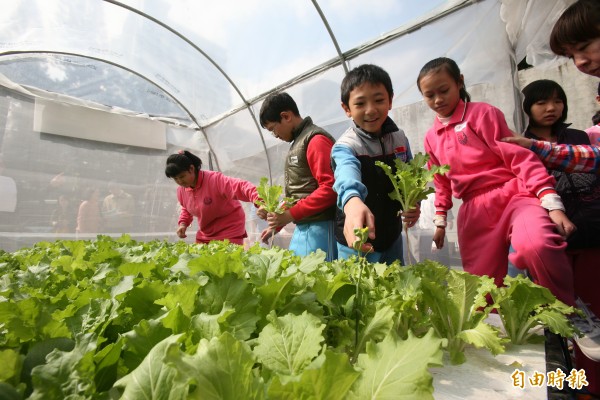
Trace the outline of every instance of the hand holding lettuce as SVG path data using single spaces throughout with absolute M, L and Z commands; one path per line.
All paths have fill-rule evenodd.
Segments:
M 255 203 L 256 206 L 264 210 L 268 213 L 274 213 L 281 214 L 294 204 L 295 200 L 287 197 L 283 197 L 283 188 L 279 185 L 268 185 L 268 178 L 262 176 L 259 186 L 257 186 L 257 191 L 259 195 L 259 199 Z M 275 230 L 272 230 L 271 235 L 271 245 L 275 234 Z

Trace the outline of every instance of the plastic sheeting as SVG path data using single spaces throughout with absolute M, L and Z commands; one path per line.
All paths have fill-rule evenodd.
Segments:
M 450 0 L 361 2 L 332 0 L 283 2 L 272 0 L 203 2 L 162 0 L 125 2 L 92 0 L 73 2 L 54 0 L 3 1 L 0 22 L 0 73 L 6 75 L 0 86 L 0 155 L 4 168 L 0 173 L 14 182 L 16 189 L 15 211 L 0 211 L 0 248 L 10 250 L 45 239 L 77 236 L 72 228 L 67 232 L 56 232 L 51 216 L 65 196 L 74 215 L 88 187 L 97 188 L 100 201 L 110 194 L 108 185 L 116 183 L 133 198 L 134 207 L 129 228 L 111 229 L 110 222 L 80 237 L 93 237 L 98 233 L 120 234 L 124 231 L 141 238 L 165 237 L 173 240 L 177 214 L 174 184 L 164 176 L 164 161 L 169 154 L 183 147 L 201 156 L 207 167 L 257 183 L 262 176 L 270 177 L 274 183 L 282 183 L 283 161 L 288 145 L 272 137 L 256 123 L 262 99 L 272 90 L 285 89 L 296 99 L 301 112 L 338 137 L 350 123 L 340 107 L 339 86 L 346 70 L 363 63 L 379 64 L 390 73 L 395 90 L 391 115 L 409 136 L 414 152 L 422 151 L 423 136 L 434 116 L 421 100 L 415 81 L 422 64 L 440 55 L 454 58 L 460 65 L 473 100 L 490 102 L 504 111 L 509 125 L 519 130 L 522 116 L 516 109 L 516 63 L 525 55 L 530 63 L 546 63 L 547 45 L 543 39 L 568 1 Z M 138 146 L 83 139 L 75 135 L 58 136 L 33 129 L 35 102 L 42 98 L 66 104 L 75 104 L 122 115 L 132 119 L 151 118 L 164 126 L 166 150 L 144 148 L 142 140 Z M 417 256 L 428 254 L 430 226 L 422 226 L 414 242 L 424 242 L 424 249 L 413 249 Z M 248 228 L 252 241 L 258 236 L 260 225 L 248 214 Z

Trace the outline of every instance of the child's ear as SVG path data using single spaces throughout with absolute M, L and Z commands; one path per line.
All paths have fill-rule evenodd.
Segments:
M 351 117 L 351 113 L 350 109 L 347 105 L 342 102 L 341 101 L 341 106 L 345 112 L 348 117 Z
M 291 111 L 284 111 L 280 113 L 280 122 L 290 123 L 295 120 L 294 119 L 296 115 Z

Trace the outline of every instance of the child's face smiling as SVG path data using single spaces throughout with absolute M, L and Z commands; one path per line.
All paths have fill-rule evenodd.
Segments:
M 384 85 L 380 83 L 376 84 L 366 82 L 354 88 L 350 93 L 348 102 L 348 106 L 342 103 L 342 107 L 348 117 L 352 118 L 356 125 L 368 133 L 377 134 L 381 134 L 381 128 L 388 115 L 389 110 L 391 109 L 392 103 L 391 98 Z

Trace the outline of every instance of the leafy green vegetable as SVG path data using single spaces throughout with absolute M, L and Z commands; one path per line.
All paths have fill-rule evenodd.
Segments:
M 124 389 L 121 399 L 148 399 L 167 400 L 186 399 L 188 388 L 187 384 L 178 379 L 178 372 L 176 368 L 164 362 L 165 357 L 173 351 L 176 351 L 180 335 L 173 335 L 168 337 L 153 347 L 140 365 L 133 371 L 116 382 L 115 387 Z
M 319 355 L 324 339 L 322 332 L 325 326 L 320 319 L 307 313 L 297 316 L 291 314 L 281 317 L 276 317 L 273 313 L 269 316 L 270 324 L 264 327 L 257 340 L 257 345 L 254 349 L 254 353 L 262 364 L 271 370 L 284 375 L 298 375 L 305 368 Z
M 270 397 L 280 399 L 287 399 L 291 400 L 302 399 L 342 400 L 346 399 L 349 390 L 360 374 L 350 364 L 346 354 L 326 351 L 320 356 L 304 370 L 300 376 L 295 379 L 283 379 L 278 376 L 275 377 L 269 388 L 268 393 Z
M 152 398 L 159 399 L 236 398 L 331 399 L 391 397 L 430 398 L 433 390 L 427 365 L 439 365 L 441 351 L 450 353 L 452 362 L 464 361 L 464 346 L 485 347 L 494 354 L 500 352 L 505 339 L 483 321 L 489 310 L 484 300 L 492 286 L 488 279 L 454 271 L 428 260 L 409 267 L 368 263 L 365 258 L 325 262 L 323 252 L 303 258 L 283 249 L 264 249 L 257 245 L 247 250 L 223 241 L 199 245 L 159 241 L 137 242 L 126 236 L 116 239 L 100 236 L 97 240 L 44 242 L 13 253 L 0 252 L 0 391 L 34 399 L 93 398 Z M 531 304 L 536 324 L 542 324 L 562 333 L 571 333 L 556 314 L 566 310 L 544 291 L 542 306 L 534 306 L 527 291 L 510 281 L 505 291 L 492 292 L 502 311 L 505 303 L 511 307 L 503 314 L 508 328 L 514 315 L 530 314 L 524 303 Z
M 53 350 L 46 358 L 46 363 L 34 367 L 32 371 L 32 379 L 34 390 L 29 399 L 36 399 L 83 398 L 89 397 L 96 391 L 93 378 L 95 373 L 93 358 L 96 347 L 95 337 L 91 334 L 77 336 L 75 346 L 72 351 Z
M 409 210 L 415 208 L 418 202 L 426 199 L 429 194 L 434 193 L 435 189 L 427 185 L 433 180 L 435 174 L 444 174 L 449 171 L 449 165 L 437 166 L 433 165 L 430 169 L 425 168 L 429 158 L 427 154 L 418 153 L 408 162 L 402 162 L 399 158 L 394 159 L 395 163 L 395 174 L 390 166 L 380 161 L 376 161 L 376 165 L 382 168 L 391 181 L 394 187 L 394 191 L 389 194 L 389 197 L 400 202 L 403 210 Z
M 364 302 L 361 291 L 362 277 L 364 271 L 367 266 L 367 261 L 362 249 L 368 238 L 368 227 L 362 228 L 355 228 L 354 233 L 357 238 L 352 245 L 353 249 L 359 253 L 359 275 L 355 285 L 356 291 L 354 305 L 355 327 L 355 338 L 353 355 L 351 361 L 354 363 L 367 340 L 370 339 L 369 334 L 362 335 L 364 340 L 360 341 L 361 331 L 360 327 L 363 314 L 362 310 L 364 307 Z
M 270 213 L 282 214 L 295 203 L 295 199 L 282 196 L 283 190 L 282 186 L 276 185 L 270 186 L 268 183 L 268 178 L 262 176 L 259 186 L 256 188 L 259 195 L 259 199 L 255 203 L 256 206 L 265 210 Z M 272 247 L 273 240 L 275 233 L 274 229 L 271 234 L 270 243 L 270 247 Z
M 444 174 L 449 171 L 449 165 L 444 165 L 440 166 L 432 165 L 430 169 L 425 168 L 429 159 L 429 155 L 421 153 L 417 153 L 408 163 L 404 162 L 397 158 L 394 159 L 395 165 L 395 174 L 389 165 L 380 161 L 375 162 L 378 166 L 382 168 L 393 184 L 394 190 L 388 194 L 391 199 L 399 201 L 403 210 L 406 211 L 416 208 L 417 204 L 426 199 L 428 195 L 435 192 L 434 188 L 428 185 L 434 178 L 436 174 Z M 410 243 L 408 233 L 408 226 L 404 223 L 404 230 L 406 235 L 407 247 L 410 248 Z M 410 252 L 406 252 L 410 257 Z
M 195 354 L 191 356 L 184 354 L 173 346 L 169 348 L 164 361 L 178 371 L 177 382 L 187 388 L 193 382 L 195 388 L 188 398 L 195 399 L 264 399 L 264 384 L 262 379 L 253 375 L 253 368 L 255 357 L 246 343 L 239 341 L 227 333 L 223 334 L 210 340 L 202 339 Z
M 408 339 L 403 341 L 391 335 L 375 345 L 372 341 L 367 348 L 367 353 L 359 356 L 357 366 L 362 369 L 363 373 L 353 388 L 351 399 L 433 399 L 432 378 L 427 369 L 430 366 L 443 366 L 441 347 L 445 341 L 434 336 L 433 331 L 429 331 L 423 338 L 417 338 L 410 334 Z
M 357 251 L 357 252 L 362 253 L 363 246 L 366 242 L 368 239 L 369 228 L 367 227 L 363 227 L 365 228 L 356 228 L 354 229 L 354 233 L 357 238 L 352 244 L 352 248 Z
M 572 337 L 575 333 L 572 326 L 567 318 L 568 315 L 574 313 L 575 309 L 563 303 L 554 297 L 548 289 L 535 284 L 520 274 L 516 277 L 507 276 L 504 281 L 506 286 L 498 288 L 492 292 L 494 300 L 498 307 L 498 311 L 507 334 L 513 344 L 522 344 L 543 341 L 544 337 L 535 332 L 534 327 L 548 327 L 551 331 L 564 337 Z
M 455 364 L 465 363 L 464 348 L 467 343 L 489 349 L 494 355 L 504 352 L 503 341 L 495 330 L 484 321 L 493 307 L 487 304 L 486 296 L 496 288 L 494 280 L 486 276 L 480 277 L 465 272 L 448 269 L 442 266 L 437 267 L 431 266 L 438 269 L 438 273 L 446 273 L 445 282 L 438 280 L 422 279 L 422 287 L 424 300 L 431 311 L 430 317 L 433 327 L 439 337 L 447 338 L 451 362 Z
M 281 214 L 294 203 L 294 199 L 286 197 L 282 197 L 283 189 L 281 186 L 277 185 L 270 186 L 268 183 L 268 178 L 262 177 L 259 184 L 257 187 L 257 191 L 260 197 L 260 199 L 255 202 L 256 206 L 264 208 L 267 212 L 271 212 Z

